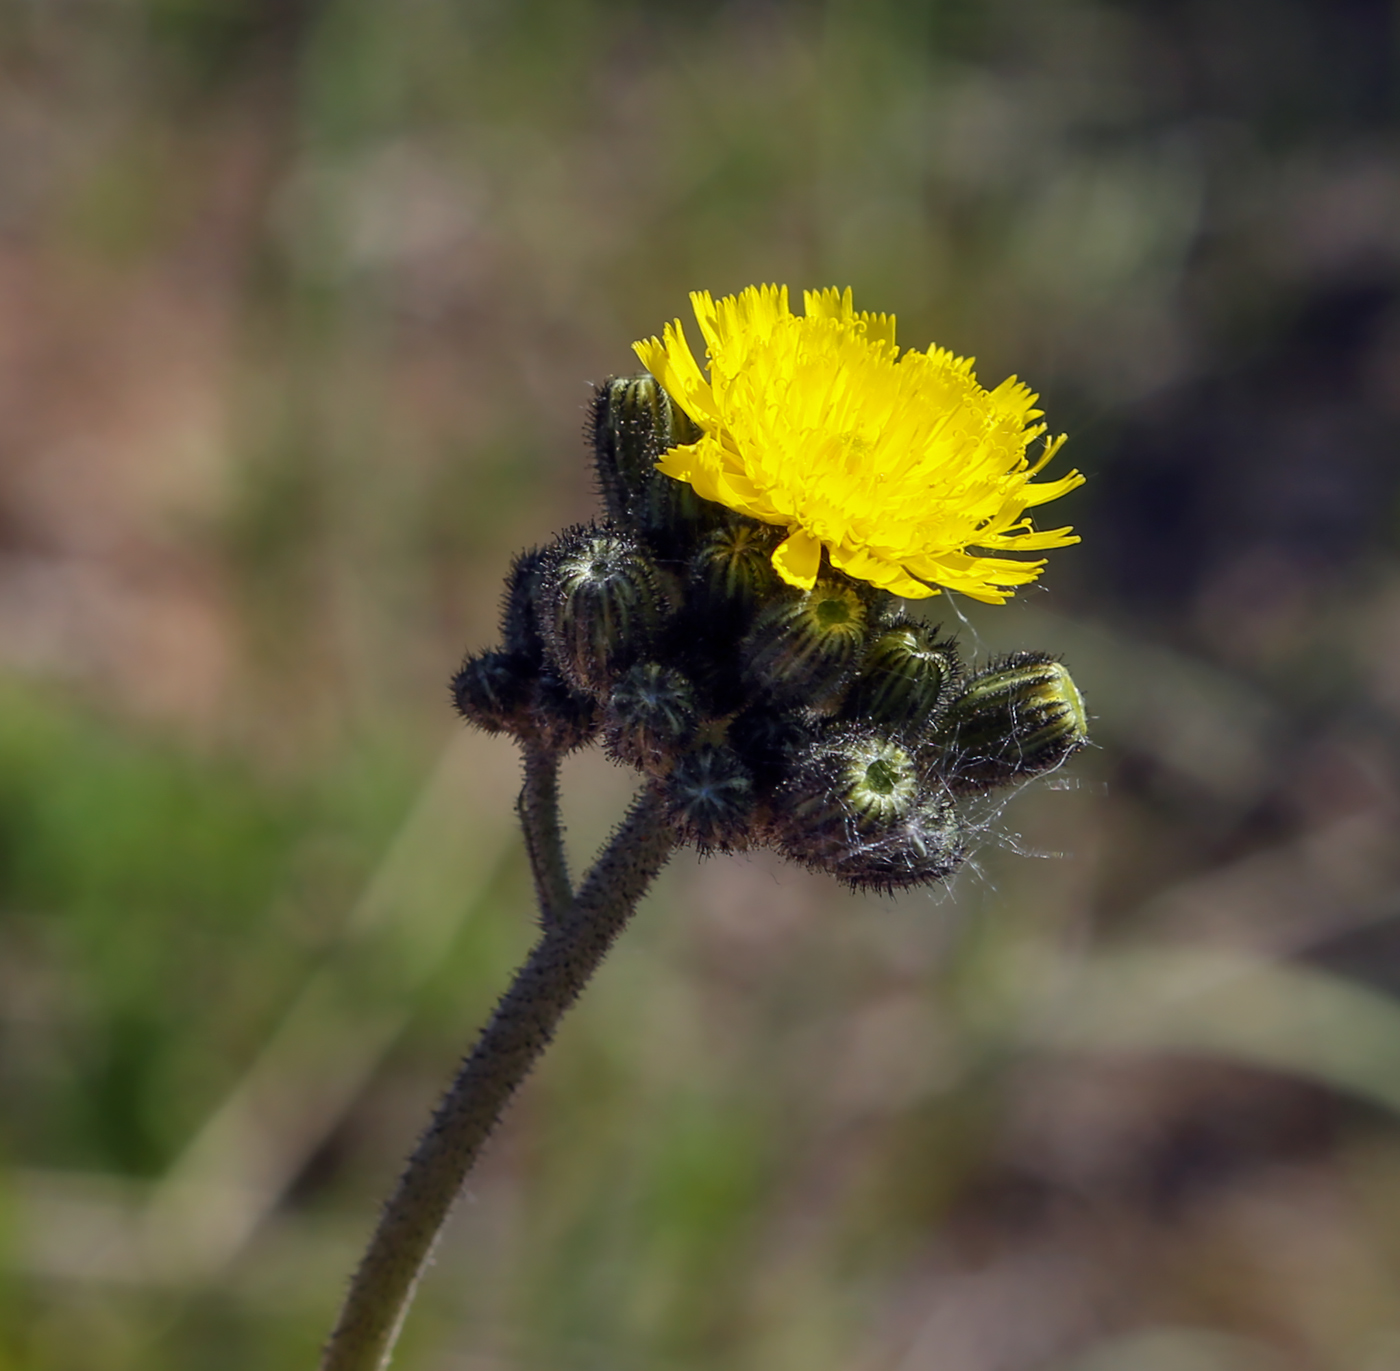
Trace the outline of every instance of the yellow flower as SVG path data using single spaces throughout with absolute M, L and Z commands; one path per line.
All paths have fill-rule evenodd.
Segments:
M 658 470 L 691 485 L 701 497 L 789 531 L 772 556 L 776 571 L 790 584 L 809 589 L 818 575 L 823 547 L 837 569 L 904 597 L 921 599 L 948 587 L 985 602 L 1003 603 L 1016 587 L 1035 580 L 1045 562 L 989 554 L 1040 551 L 1079 541 L 1067 528 L 1035 531 L 1025 511 L 1059 497 L 1084 481 L 1077 471 L 1054 481 L 1032 482 L 1065 440 L 1057 437 L 1032 457 L 1026 448 L 1046 432 L 1034 394 L 1013 377 L 989 392 L 976 382 L 971 361 L 939 348 L 898 352 L 894 317 L 853 311 L 851 291 L 805 292 L 805 317 L 790 313 L 786 287 L 761 286 L 715 301 L 707 291 L 690 295 L 707 346 L 708 380 L 695 360 L 678 319 L 656 337 L 633 344 L 643 364 L 703 431 L 698 441 L 668 450 Z

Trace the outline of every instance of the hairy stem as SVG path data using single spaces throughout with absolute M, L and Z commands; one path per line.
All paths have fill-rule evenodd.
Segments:
M 547 928 L 557 923 L 569 908 L 574 898 L 563 845 L 559 811 L 558 754 L 528 743 L 524 750 L 524 784 L 517 805 L 536 891 L 542 926 Z
M 505 1106 L 551 1038 L 558 1023 L 595 971 L 675 845 L 675 835 L 654 792 L 641 791 L 564 915 L 545 929 L 438 1107 L 381 1216 L 323 1356 L 321 1371 L 377 1371 L 386 1366 L 424 1265 L 471 1166 Z

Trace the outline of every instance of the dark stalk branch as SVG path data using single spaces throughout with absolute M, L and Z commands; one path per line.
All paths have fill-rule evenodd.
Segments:
M 382 1214 L 324 1354 L 321 1371 L 377 1371 L 386 1366 L 424 1265 L 469 1171 L 504 1108 L 554 1034 L 557 1024 L 591 977 L 675 846 L 675 836 L 658 797 L 648 788 L 639 793 L 623 821 L 589 873 L 575 901 L 545 931 L 498 1006 L 438 1108 Z
M 556 925 L 573 903 L 574 896 L 564 851 L 559 811 L 558 754 L 528 742 L 524 748 L 524 784 L 516 805 L 534 881 L 542 928 Z

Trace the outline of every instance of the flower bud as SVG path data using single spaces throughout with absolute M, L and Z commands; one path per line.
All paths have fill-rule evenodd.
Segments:
M 451 684 L 456 708 L 467 720 L 489 733 L 506 732 L 519 737 L 529 731 L 529 713 L 536 677 L 535 663 L 522 654 L 497 651 L 468 656 Z
M 613 379 L 597 389 L 591 413 L 591 426 L 599 483 L 610 519 L 620 526 L 629 528 L 652 541 L 665 556 L 675 556 L 698 531 L 725 518 L 724 509 L 700 498 L 689 485 L 656 471 L 656 462 L 668 449 L 696 441 L 702 432 L 649 373 Z
M 534 738 L 547 750 L 562 754 L 586 745 L 596 736 L 600 725 L 599 711 L 592 697 L 577 691 L 547 664 L 535 683 L 530 722 Z
M 736 753 L 727 746 L 704 745 L 682 757 L 665 781 L 664 796 L 669 815 L 685 838 L 703 851 L 744 849 L 751 838 L 750 826 L 755 802 L 753 778 Z
M 853 888 L 887 891 L 942 879 L 958 865 L 964 853 L 960 826 L 942 786 L 931 793 L 921 782 L 915 759 L 897 742 L 872 730 L 844 725 L 810 748 L 774 798 L 772 830 L 780 849 L 786 856 L 837 877 Z
M 568 683 L 594 696 L 605 696 L 622 671 L 651 646 L 663 617 L 663 605 L 652 564 L 630 536 L 607 528 L 582 528 L 567 534 L 551 553 L 541 580 L 542 626 L 550 654 Z
M 776 597 L 761 608 L 753 627 L 740 645 L 741 662 L 748 677 L 778 700 L 818 705 L 838 693 L 850 678 L 865 644 L 866 608 L 861 596 L 848 584 L 834 578 L 820 578 L 808 592 Z
M 1052 769 L 1087 743 L 1088 734 L 1084 700 L 1064 666 L 1043 653 L 1019 653 L 976 676 L 962 695 L 954 701 L 937 735 L 943 756 L 941 767 L 951 785 L 959 789 L 983 790 Z
M 880 634 L 868 648 L 855 681 L 842 707 L 843 718 L 863 720 L 913 735 L 923 731 L 937 721 L 959 689 L 963 673 L 955 642 L 935 639 L 936 630 L 908 620 Z
M 563 753 L 588 743 L 598 730 L 598 712 L 592 700 L 576 692 L 549 667 L 542 669 L 523 654 L 496 651 L 469 656 L 452 682 L 454 702 L 460 714 L 488 733 L 506 732 L 518 738 L 530 740 L 553 752 Z
M 884 832 L 865 841 L 853 843 L 849 852 L 833 861 L 826 869 L 853 889 L 888 894 L 900 889 L 931 884 L 949 876 L 966 858 L 965 829 L 948 796 L 941 793 L 925 798 L 907 817 Z
M 896 742 L 873 731 L 854 726 L 843 726 L 821 738 L 799 758 L 791 776 L 779 789 L 775 802 L 776 820 L 780 833 L 808 854 L 818 851 L 845 851 L 853 834 L 872 834 L 887 829 L 911 813 L 921 794 L 914 757 Z
M 732 720 L 727 731 L 727 740 L 750 770 L 761 789 L 770 789 L 790 773 L 795 758 L 814 743 L 816 736 L 816 721 L 809 711 L 761 703 L 749 707 Z
M 604 724 L 604 739 L 610 753 L 619 760 L 647 771 L 659 770 L 693 737 L 699 720 L 693 685 L 682 673 L 651 661 L 632 666 L 621 678 L 610 694 Z
M 547 549 L 532 549 L 521 553 L 514 558 L 507 576 L 502 600 L 501 621 L 502 638 L 506 652 L 521 654 L 537 663 L 543 660 L 544 648 L 537 612 L 538 593 L 541 576 L 550 554 Z
M 736 624 L 746 621 L 757 605 L 782 591 L 782 584 L 772 565 L 771 556 L 783 536 L 781 530 L 755 521 L 743 520 L 725 525 L 706 536 L 692 558 L 690 566 L 690 595 L 708 615 Z

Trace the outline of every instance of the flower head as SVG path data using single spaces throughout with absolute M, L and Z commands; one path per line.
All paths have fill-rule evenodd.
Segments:
M 976 382 L 971 361 L 939 348 L 898 352 L 894 317 L 853 311 L 851 291 L 805 292 L 805 316 L 790 313 L 786 287 L 761 286 L 715 301 L 707 291 L 690 297 L 707 346 L 708 379 L 696 361 L 677 319 L 661 335 L 633 345 L 643 364 L 703 431 L 699 440 L 664 452 L 657 469 L 692 486 L 700 496 L 789 532 L 771 556 L 776 571 L 791 585 L 809 589 L 819 574 L 823 547 L 838 570 L 906 598 L 924 598 L 946 587 L 983 601 L 1001 603 L 1020 585 L 1035 581 L 1044 563 L 996 554 L 1034 552 L 1078 542 L 1068 528 L 1037 532 L 1025 511 L 1075 489 L 1084 479 L 1077 471 L 1053 481 L 1034 482 L 1065 439 L 1047 439 L 1038 455 L 1027 448 L 1047 432 L 1033 393 L 1013 377 L 989 392 Z

